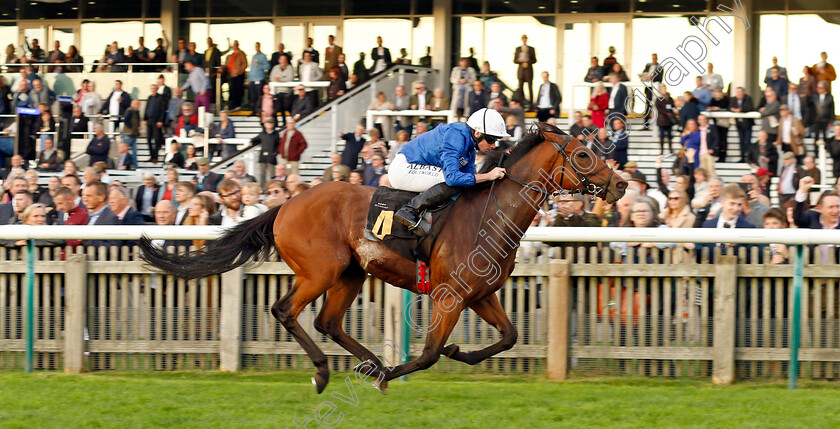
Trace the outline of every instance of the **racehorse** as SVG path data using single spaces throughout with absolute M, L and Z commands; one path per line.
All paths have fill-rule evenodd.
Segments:
M 152 246 L 148 237 L 140 241 L 145 261 L 165 272 L 188 280 L 221 273 L 242 265 L 253 259 L 266 260 L 273 247 L 296 274 L 295 282 L 286 295 L 273 304 L 271 312 L 303 348 L 317 369 L 312 380 L 320 394 L 329 381 L 328 359 L 296 320 L 300 312 L 315 299 L 326 293 L 323 305 L 314 323 L 315 328 L 362 361 L 370 360 L 375 366 L 369 375 L 379 380 L 377 387 L 384 393 L 388 380 L 432 366 L 443 355 L 472 365 L 513 347 L 518 335 L 496 294 L 514 269 L 516 248 L 543 200 L 556 190 L 596 194 L 612 204 L 622 197 L 627 185 L 612 169 L 584 145 L 552 125 L 541 123 L 508 152 L 497 149 L 488 154 L 482 171 L 498 165 L 506 168 L 506 175 L 498 181 L 466 188 L 452 204 L 433 244 L 429 263 L 433 328 L 428 331 L 423 352 L 418 359 L 385 370 L 378 357 L 341 329 L 345 313 L 359 294 L 368 273 L 390 284 L 417 293 L 415 261 L 404 258 L 383 245 L 365 238 L 366 217 L 374 188 L 332 181 L 315 187 L 258 217 L 242 223 L 227 232 L 204 251 L 199 250 L 183 255 L 172 254 Z M 500 341 L 483 349 L 466 353 L 453 344 L 444 346 L 462 311 L 468 307 L 501 333 Z

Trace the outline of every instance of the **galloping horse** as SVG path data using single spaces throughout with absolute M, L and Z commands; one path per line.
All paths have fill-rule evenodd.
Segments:
M 385 370 L 378 357 L 341 329 L 345 313 L 357 297 L 368 273 L 390 284 L 417 293 L 415 261 L 405 259 L 378 242 L 363 237 L 368 209 L 375 188 L 336 182 L 325 183 L 300 194 L 283 205 L 231 229 L 205 250 L 177 256 L 153 247 L 147 238 L 140 241 L 146 262 L 168 273 L 187 280 L 221 273 L 242 265 L 252 259 L 266 260 L 273 247 L 296 274 L 296 280 L 288 293 L 273 304 L 271 312 L 304 349 L 317 369 L 312 381 L 320 394 L 330 380 L 327 358 L 296 320 L 305 307 L 324 293 L 326 298 L 314 324 L 317 329 L 362 361 L 369 360 L 377 367 L 369 375 L 380 380 L 378 388 L 384 392 L 390 379 L 432 366 L 443 355 L 472 365 L 513 347 L 518 335 L 495 294 L 514 269 L 516 247 L 544 199 L 557 190 L 596 194 L 611 204 L 622 197 L 627 185 L 611 168 L 577 140 L 548 124 L 540 123 L 537 130 L 530 133 L 508 153 L 498 150 L 488 155 L 483 171 L 498 165 L 507 168 L 506 176 L 493 185 L 483 184 L 467 189 L 454 201 L 432 248 L 430 263 L 430 275 L 433 329 L 427 334 L 425 346 L 419 359 Z M 501 332 L 500 341 L 483 349 L 467 353 L 459 351 L 458 345 L 444 345 L 463 310 L 468 307 Z M 484 212 L 492 198 L 491 210 Z M 472 239 L 480 237 L 478 245 Z

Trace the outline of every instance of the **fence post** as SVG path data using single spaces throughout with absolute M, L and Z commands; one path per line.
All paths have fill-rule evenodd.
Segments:
M 570 271 L 570 261 L 565 259 L 552 259 L 549 264 L 550 270 L 548 289 L 548 320 L 547 375 L 548 379 L 561 381 L 567 378 L 569 354 L 569 327 L 571 286 Z
M 64 371 L 70 373 L 78 373 L 84 371 L 84 352 L 85 348 L 84 333 L 86 314 L 87 275 L 86 256 L 81 253 L 72 253 L 68 251 L 64 281 L 65 297 Z
M 736 291 L 737 285 L 737 258 L 734 254 L 733 255 L 719 256 L 715 264 L 714 299 L 714 317 L 713 348 L 712 352 L 713 362 L 712 380 L 714 384 L 719 385 L 731 384 L 734 380 L 735 372 Z
M 239 267 L 222 274 L 221 279 L 221 309 L 220 332 L 220 369 L 224 371 L 235 372 L 241 368 L 242 312 L 243 299 L 242 292 L 242 282 L 244 278 L 244 267 Z

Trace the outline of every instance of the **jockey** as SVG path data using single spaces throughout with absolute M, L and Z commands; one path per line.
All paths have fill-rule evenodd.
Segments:
M 393 188 L 421 193 L 415 197 L 395 214 L 395 219 L 405 225 L 417 235 L 423 235 L 422 228 L 417 228 L 420 221 L 420 214 L 423 210 L 437 205 L 458 194 L 466 187 L 474 184 L 498 179 L 504 177 L 505 171 L 502 167 L 496 167 L 488 173 L 476 174 L 475 162 L 476 150 L 486 152 L 494 147 L 497 140 L 507 134 L 505 122 L 500 114 L 495 110 L 483 108 L 471 114 L 466 123 L 441 124 L 406 144 L 394 159 L 389 169 L 389 179 Z

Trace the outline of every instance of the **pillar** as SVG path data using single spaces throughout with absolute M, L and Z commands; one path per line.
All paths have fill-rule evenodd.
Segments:
M 179 23 L 179 0 L 161 0 L 161 12 L 160 21 L 162 28 L 171 43 L 168 54 L 171 55 L 177 47 L 177 40 L 181 36 L 178 23 Z M 152 46 L 154 46 L 153 42 L 147 41 Z
M 86 259 L 84 254 L 69 254 L 66 261 L 65 280 L 64 284 L 65 294 L 65 323 L 64 354 L 64 371 L 70 373 L 81 373 L 84 369 L 84 354 L 85 348 L 84 335 L 86 307 L 87 280 Z
M 734 89 L 740 86 L 745 88 L 746 92 L 752 95 L 754 99 L 760 98 L 760 87 L 764 83 L 757 79 L 758 74 L 759 54 L 759 26 L 758 15 L 751 13 L 753 0 L 742 0 L 741 3 L 746 11 L 750 26 L 746 28 L 743 22 L 736 18 L 733 23 L 733 39 L 734 43 L 733 54 L 734 75 L 732 77 L 732 91 L 730 95 L 734 97 Z M 723 17 L 724 13 L 716 11 Z
M 562 260 L 552 259 L 550 263 L 550 269 L 548 299 L 548 329 L 547 366 L 547 378 L 551 380 L 566 380 L 568 372 L 570 335 L 571 291 L 570 260 Z
M 244 268 L 240 267 L 221 274 L 221 306 L 220 329 L 220 370 L 230 372 L 237 372 L 241 367 L 242 318 L 243 298 L 242 284 L 244 277 Z
M 442 88 L 447 95 L 449 92 L 449 74 L 452 67 L 451 56 L 452 58 L 452 46 L 451 42 L 452 32 L 452 2 L 449 0 L 433 0 L 434 36 L 432 48 L 432 68 L 439 70 L 436 81 L 431 83 L 431 86 L 427 83 L 430 89 L 437 88 Z

